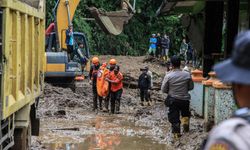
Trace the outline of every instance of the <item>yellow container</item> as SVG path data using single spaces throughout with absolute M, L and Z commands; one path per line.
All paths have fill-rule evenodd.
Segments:
M 44 2 L 40 1 L 39 5 L 36 8 L 31 5 L 28 5 L 28 2 L 24 3 L 20 1 L 16 0 L 0 0 L 1 22 L 1 56 L 1 104 L 2 108 L 1 117 L 2 120 L 7 118 L 28 104 L 32 104 L 38 96 L 42 94 L 44 78 L 43 80 L 44 69 L 44 65 L 43 67 L 45 52 L 44 53 L 45 27 L 45 13 Z

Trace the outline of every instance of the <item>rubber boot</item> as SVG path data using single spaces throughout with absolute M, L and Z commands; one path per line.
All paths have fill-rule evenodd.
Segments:
M 183 129 L 183 132 L 189 132 L 189 124 L 190 120 L 189 117 L 182 117 L 181 120 L 182 125 Z
M 179 140 L 180 136 L 181 138 L 180 129 L 180 123 L 174 123 L 176 124 L 172 124 L 172 129 L 173 139 L 176 140 L 174 141 Z
M 176 142 L 177 141 L 180 139 L 181 135 L 180 133 L 173 133 L 173 138 Z

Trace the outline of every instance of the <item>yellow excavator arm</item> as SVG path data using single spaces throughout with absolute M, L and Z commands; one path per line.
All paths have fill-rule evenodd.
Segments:
M 57 29 L 56 27 L 57 32 L 58 40 L 59 47 L 62 49 L 66 49 L 67 48 L 65 43 L 66 35 L 66 30 L 67 30 L 69 25 L 73 23 L 72 22 L 76 9 L 79 4 L 80 0 L 59 0 L 56 11 L 56 21 Z

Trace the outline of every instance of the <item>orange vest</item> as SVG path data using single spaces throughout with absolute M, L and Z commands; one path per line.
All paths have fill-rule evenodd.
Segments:
M 121 89 L 123 88 L 123 82 L 122 84 L 123 77 L 122 73 L 119 72 L 116 76 L 113 70 L 110 74 L 109 79 L 115 82 L 116 83 L 111 83 L 111 90 L 112 92 L 116 92 Z

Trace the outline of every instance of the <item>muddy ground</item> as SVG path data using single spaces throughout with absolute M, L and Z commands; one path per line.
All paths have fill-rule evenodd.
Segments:
M 147 150 L 176 149 L 191 150 L 198 149 L 204 138 L 206 137 L 207 133 L 203 132 L 202 123 L 202 119 L 193 116 L 191 120 L 191 129 L 190 133 L 182 135 L 181 140 L 172 143 L 170 125 L 167 120 L 167 108 L 164 107 L 163 100 L 166 95 L 163 95 L 157 90 L 152 91 L 153 99 L 154 102 L 152 106 L 139 106 L 139 94 L 137 89 L 125 87 L 121 103 L 121 114 L 109 115 L 111 114 L 99 111 L 98 113 L 91 111 L 92 107 L 92 97 L 91 86 L 86 81 L 85 86 L 85 90 L 83 93 L 79 94 L 74 93 L 70 87 L 62 83 L 60 86 L 46 83 L 44 95 L 41 99 L 39 105 L 38 115 L 41 119 L 40 137 L 32 137 L 32 149 L 36 150 L 39 149 L 43 150 L 47 149 L 56 150 L 81 150 L 108 149 L 127 150 L 125 149 Z M 154 80 L 157 86 L 164 76 L 166 68 L 157 61 L 145 63 L 144 61 L 144 57 L 131 57 L 120 56 L 115 57 L 121 65 L 121 71 L 128 77 L 125 79 L 137 79 L 140 73 L 139 69 L 143 66 L 149 66 L 150 70 L 154 73 Z M 107 60 L 113 56 L 103 56 L 99 58 L 103 61 L 109 61 Z

